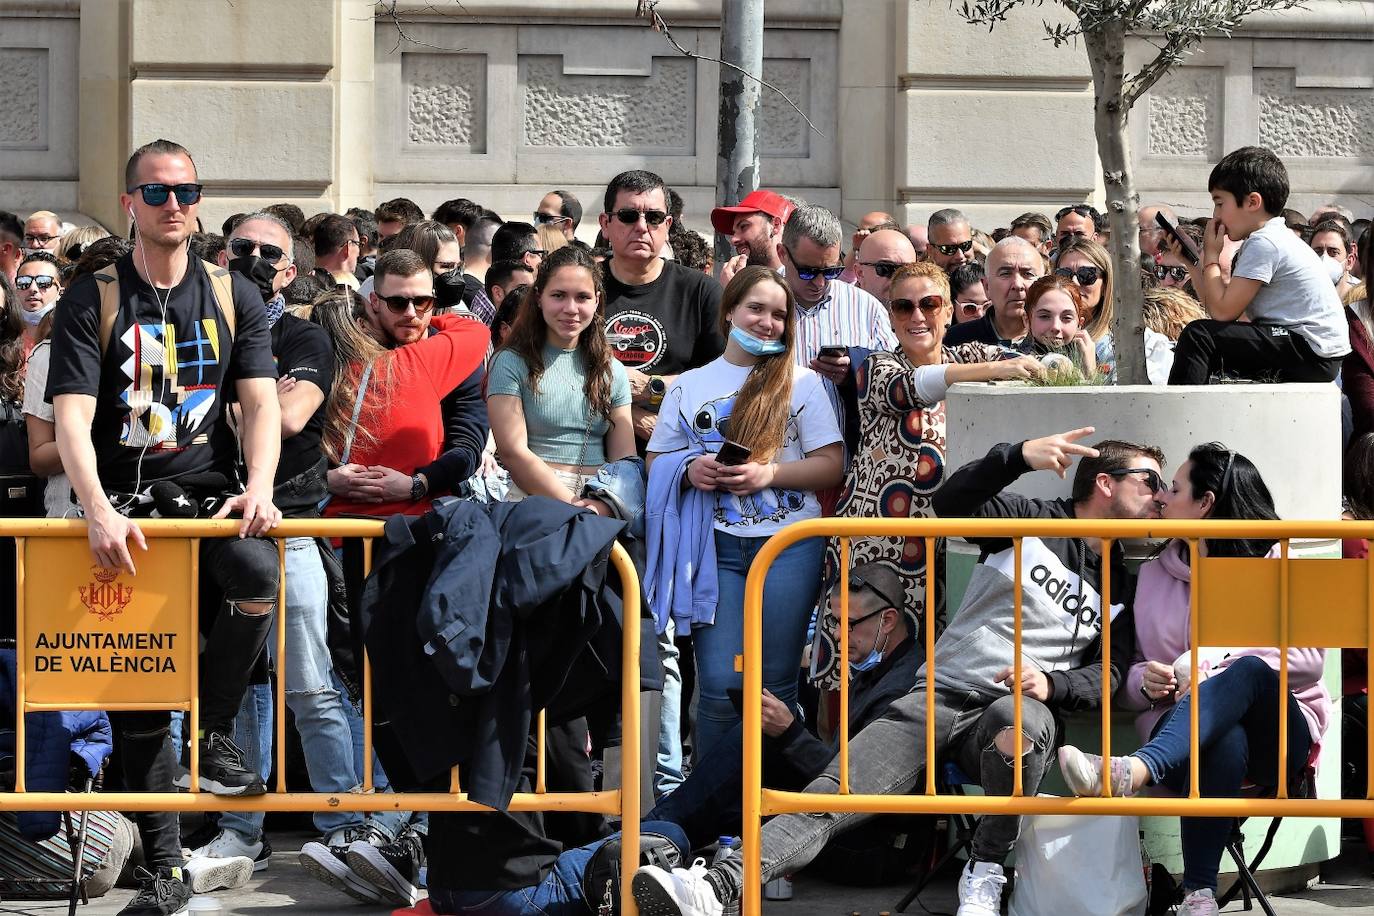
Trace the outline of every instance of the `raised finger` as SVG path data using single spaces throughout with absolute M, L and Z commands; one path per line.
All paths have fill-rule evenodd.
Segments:
M 1095 431 L 1095 427 L 1089 426 L 1075 429 L 1061 434 L 1061 437 L 1071 443 L 1087 436 L 1092 435 Z
M 1099 451 L 1093 447 L 1068 443 L 1063 446 L 1062 451 L 1067 455 L 1077 455 L 1091 457 L 1098 457 Z

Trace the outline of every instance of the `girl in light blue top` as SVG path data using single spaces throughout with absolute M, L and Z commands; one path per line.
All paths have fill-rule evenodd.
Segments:
M 518 308 L 514 326 L 490 365 L 487 382 L 489 420 L 500 458 L 512 477 L 511 502 L 535 493 L 586 507 L 603 515 L 612 514 L 601 500 L 581 498 L 583 484 L 605 463 L 636 455 L 628 379 L 622 365 L 612 358 L 601 329 L 604 324 L 604 294 L 599 270 L 589 255 L 573 245 L 554 251 L 542 264 L 533 287 Z

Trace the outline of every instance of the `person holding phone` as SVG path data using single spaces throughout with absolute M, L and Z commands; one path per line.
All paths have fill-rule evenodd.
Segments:
M 791 523 L 821 515 L 815 491 L 839 484 L 843 473 L 841 436 L 836 416 L 818 373 L 794 363 L 793 350 L 796 344 L 795 301 L 787 282 L 767 267 L 753 266 L 741 269 L 722 293 L 720 331 L 727 339 L 724 355 L 706 365 L 683 373 L 666 393 L 648 449 L 651 494 L 655 489 L 655 475 L 671 474 L 672 461 L 655 464 L 660 455 L 696 449 L 703 452 L 686 462 L 682 485 L 712 496 L 711 517 L 718 592 L 714 608 L 701 609 L 693 624 L 700 695 L 694 753 L 699 761 L 740 718 L 725 692 L 743 683 L 733 658 L 742 651 L 744 586 L 749 566 L 766 539 Z M 807 540 L 789 547 L 772 563 L 764 588 L 764 686 L 781 701 L 795 706 L 798 670 L 809 616 L 819 593 L 823 541 Z M 651 552 L 657 535 L 649 531 Z

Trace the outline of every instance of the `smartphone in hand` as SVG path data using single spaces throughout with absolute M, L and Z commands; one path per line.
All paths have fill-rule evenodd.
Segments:
M 726 440 L 714 458 L 718 463 L 727 466 L 737 466 L 749 462 L 751 455 L 751 450 L 740 444 L 732 441 Z
M 847 355 L 848 348 L 840 345 L 827 345 L 819 348 L 818 355 L 825 358 L 835 360 L 843 358 Z
M 1183 255 L 1191 264 L 1196 265 L 1201 261 L 1201 254 L 1190 237 L 1181 232 L 1176 222 L 1168 217 L 1163 211 L 1156 211 L 1155 220 L 1158 226 L 1178 241 Z

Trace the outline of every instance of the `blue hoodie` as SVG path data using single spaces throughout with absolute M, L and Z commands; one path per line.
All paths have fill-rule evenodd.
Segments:
M 657 455 L 649 473 L 645 513 L 647 544 L 645 596 L 655 616 L 657 633 L 664 633 L 671 617 L 678 633 L 688 633 L 694 624 L 708 625 L 714 623 L 718 594 L 717 566 L 714 545 L 714 516 L 715 494 L 702 491 L 684 481 L 688 460 L 706 454 L 700 442 L 690 447 Z

